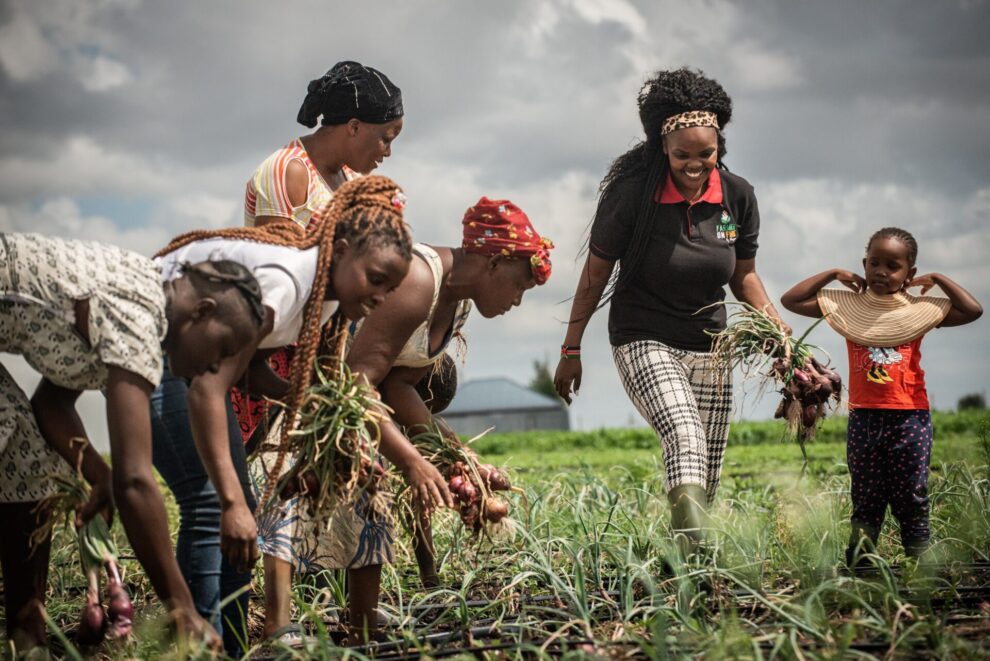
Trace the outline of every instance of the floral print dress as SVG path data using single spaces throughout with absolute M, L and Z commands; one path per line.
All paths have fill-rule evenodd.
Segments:
M 116 366 L 137 374 L 154 386 L 160 381 L 163 367 L 162 341 L 166 332 L 165 297 L 158 269 L 151 260 L 130 251 L 95 242 L 66 240 L 34 234 L 0 234 L 0 352 L 18 354 L 41 375 L 59 387 L 81 391 L 105 388 L 109 366 Z M 54 492 L 54 483 L 45 476 L 70 468 L 42 437 L 27 394 L 16 384 L 8 371 L 0 364 L 0 503 L 35 502 Z M 88 300 L 88 342 L 76 328 L 75 306 L 78 300 Z

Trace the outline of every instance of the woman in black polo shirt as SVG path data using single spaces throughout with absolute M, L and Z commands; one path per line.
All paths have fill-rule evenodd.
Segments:
M 589 241 L 589 253 L 579 280 L 555 378 L 556 391 L 568 402 L 581 383 L 580 342 L 590 317 L 600 306 L 604 294 L 610 302 L 609 332 L 614 358 L 629 398 L 661 438 L 667 494 L 671 505 L 672 529 L 685 535 L 687 551 L 701 539 L 706 509 L 718 487 L 731 410 L 731 374 L 717 374 L 710 357 L 712 339 L 708 332 L 726 328 L 725 307 L 711 304 L 724 300 L 726 283 L 736 298 L 778 317 L 755 267 L 759 219 L 753 188 L 744 179 L 729 172 L 722 161 L 726 150 L 722 130 L 731 118 L 731 100 L 717 82 L 689 69 L 657 72 L 643 87 L 638 97 L 639 113 L 647 138 L 613 162 L 600 187 L 601 194 Z

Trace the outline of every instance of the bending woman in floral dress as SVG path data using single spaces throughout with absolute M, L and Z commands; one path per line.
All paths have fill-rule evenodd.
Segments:
M 50 472 L 67 472 L 77 465 L 93 491 L 77 519 L 77 526 L 97 515 L 111 520 L 116 505 L 135 554 L 160 598 L 183 632 L 216 636 L 199 616 L 172 552 L 165 508 L 152 471 L 150 396 L 161 378 L 165 358 L 174 374 L 193 380 L 223 368 L 239 351 L 256 343 L 262 319 L 259 287 L 249 270 L 230 260 L 178 264 L 174 278 L 164 283 L 154 262 L 132 252 L 93 242 L 60 240 L 35 234 L 0 234 L 0 351 L 20 355 L 44 377 L 30 400 L 0 365 L 0 534 L 7 633 L 18 652 L 45 642 L 44 603 L 51 535 L 33 550 L 28 539 L 48 515 L 37 511 L 38 502 L 55 491 Z M 82 391 L 98 389 L 106 393 L 112 470 L 90 444 L 75 441 L 88 438 L 74 405 Z

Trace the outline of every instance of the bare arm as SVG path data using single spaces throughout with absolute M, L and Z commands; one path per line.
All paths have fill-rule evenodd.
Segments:
M 433 275 L 425 264 L 413 257 L 413 267 L 397 289 L 388 296 L 384 305 L 366 318 L 347 354 L 347 363 L 353 373 L 361 375 L 372 385 L 377 387 L 387 376 L 400 352 L 415 330 L 428 317 L 433 296 Z M 423 509 L 427 511 L 444 504 L 453 507 L 453 502 L 442 475 L 434 466 L 424 459 L 389 417 L 381 426 L 381 453 L 401 471 L 406 480 L 419 497 Z
M 757 309 L 766 312 L 770 317 L 780 320 L 779 314 L 767 294 L 761 278 L 756 271 L 756 259 L 737 260 L 734 272 L 729 282 L 730 289 L 737 300 L 747 303 Z M 781 322 L 789 331 L 789 326 Z
M 568 325 L 563 344 L 570 346 L 580 346 L 586 328 L 592 316 L 597 309 L 614 268 L 616 262 L 603 259 L 589 252 L 578 281 L 573 300 Z M 581 361 L 577 359 L 567 359 L 561 358 L 558 364 L 554 380 L 557 393 L 570 405 L 572 392 L 576 394 L 580 388 L 582 373 Z
M 424 322 L 429 314 L 433 289 L 433 277 L 425 263 L 415 257 L 409 273 L 396 290 L 388 296 L 385 303 L 365 319 L 348 352 L 347 362 L 352 372 L 362 374 L 370 384 L 377 386 L 384 380 L 402 349 L 418 326 Z
M 420 368 L 394 367 L 382 382 L 380 388 L 383 400 L 393 411 L 393 419 L 400 425 L 408 430 L 418 428 L 419 431 L 429 429 L 432 421 L 432 415 L 416 388 L 420 379 L 428 374 L 431 366 Z
M 58 387 L 47 379 L 42 379 L 31 399 L 32 408 L 42 435 L 46 442 L 75 469 L 78 465 L 85 480 L 92 486 L 93 492 L 77 518 L 76 525 L 82 525 L 100 510 L 108 522 L 112 521 L 113 504 L 110 468 L 91 444 L 74 443 L 72 439 L 84 439 L 88 441 L 85 428 L 74 406 L 81 392 Z
M 222 552 L 235 567 L 243 570 L 253 565 L 257 557 L 257 529 L 254 517 L 247 505 L 241 484 L 231 458 L 226 401 L 227 393 L 239 380 L 254 356 L 257 344 L 271 329 L 272 311 L 267 309 L 267 319 L 257 338 L 239 353 L 224 360 L 216 373 L 206 373 L 193 378 L 186 395 L 191 429 L 198 454 L 217 494 L 221 509 L 220 531 Z
M 190 427 L 199 457 L 216 491 L 221 511 L 220 524 L 221 551 L 235 567 L 243 570 L 253 564 L 257 555 L 256 543 L 257 533 L 256 522 L 248 506 L 231 456 L 225 396 L 230 388 L 232 367 L 223 368 L 216 374 L 206 374 L 196 377 L 190 385 L 187 395 Z
M 615 262 L 603 259 L 589 252 L 583 268 L 579 277 L 572 304 L 568 326 L 563 344 L 570 345 L 580 345 L 585 330 L 592 316 L 597 309 L 606 286 L 614 269 Z
M 833 281 L 838 281 L 857 293 L 863 291 L 866 285 L 865 279 L 858 275 L 842 269 L 831 269 L 812 276 L 798 283 L 782 295 L 781 302 L 786 309 L 796 314 L 820 319 L 823 315 L 817 299 L 817 293 L 826 286 Z
M 106 394 L 112 465 L 113 491 L 121 519 L 137 558 L 143 567 L 160 599 L 167 604 L 170 611 L 178 611 L 181 624 L 209 632 L 209 626 L 197 616 L 191 595 L 173 554 L 164 502 L 152 472 L 152 463 L 150 405 L 151 384 L 132 372 L 111 365 L 109 371 Z
M 982 316 L 983 309 L 977 300 L 964 288 L 943 274 L 933 273 L 916 277 L 909 282 L 908 287 L 921 287 L 921 294 L 925 294 L 934 286 L 938 285 L 947 296 L 952 306 L 939 327 L 957 326 L 971 323 Z
M 424 262 L 425 274 L 421 268 L 410 272 L 396 291 L 389 295 L 385 304 L 365 320 L 348 353 L 347 362 L 353 373 L 361 375 L 370 385 L 378 386 L 386 378 L 402 348 L 415 330 L 427 317 L 432 300 L 433 282 L 432 276 Z M 436 505 L 454 505 L 440 472 L 422 457 L 388 416 L 381 428 L 380 449 L 383 455 L 399 469 L 420 498 L 424 511 L 430 511 Z

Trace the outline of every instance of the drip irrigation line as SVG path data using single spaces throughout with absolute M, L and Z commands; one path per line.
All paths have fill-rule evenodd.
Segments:
M 387 641 L 364 646 L 356 646 L 343 649 L 390 661 L 410 661 L 425 658 L 443 658 L 465 654 L 477 656 L 490 652 L 509 652 L 514 651 L 529 654 L 541 649 L 550 655 L 559 654 L 566 650 L 584 646 L 593 646 L 596 650 L 622 648 L 635 651 L 623 653 L 623 658 L 648 658 L 647 653 L 640 648 L 641 642 L 634 640 L 600 641 L 587 638 L 569 637 L 557 637 L 548 632 L 544 637 L 486 642 L 525 632 L 527 628 L 505 623 L 498 627 L 488 625 L 431 634 L 417 638 L 415 642 L 408 640 Z M 890 641 L 856 641 L 847 645 L 843 649 L 870 654 L 883 653 L 890 649 Z M 692 647 L 681 644 L 667 645 L 668 652 L 675 655 L 691 655 L 706 651 L 703 646 Z M 961 638 L 967 639 L 981 650 L 990 649 L 990 641 L 978 631 L 970 636 L 957 634 Z M 821 651 L 830 649 L 828 645 L 813 641 L 803 641 L 797 646 L 803 651 Z M 778 643 L 772 639 L 756 643 L 762 651 L 771 652 Z M 777 627 L 787 629 L 784 622 L 764 624 L 765 629 Z M 471 640 L 485 644 L 457 645 L 458 641 Z M 255 661 L 261 661 L 267 657 L 255 657 Z
M 520 607 L 564 601 L 564 611 L 568 603 L 555 595 L 531 595 L 510 600 L 504 599 L 472 599 L 463 601 L 448 601 L 441 603 L 429 603 L 412 605 L 404 609 L 407 613 L 422 613 L 416 619 L 421 619 L 427 614 L 437 611 L 442 613 L 461 608 L 485 609 L 498 605 L 508 607 L 512 605 Z M 931 588 L 901 588 L 900 594 L 909 600 L 918 599 L 929 601 L 938 599 L 947 604 L 959 599 L 977 600 L 982 599 L 990 599 L 990 584 L 982 585 L 961 585 L 935 586 Z M 596 605 L 615 609 L 614 601 L 621 595 L 620 590 L 595 591 L 593 595 L 603 597 Z M 735 601 L 759 600 L 751 590 L 735 589 L 722 592 Z M 772 592 L 763 592 L 764 598 L 777 596 Z

